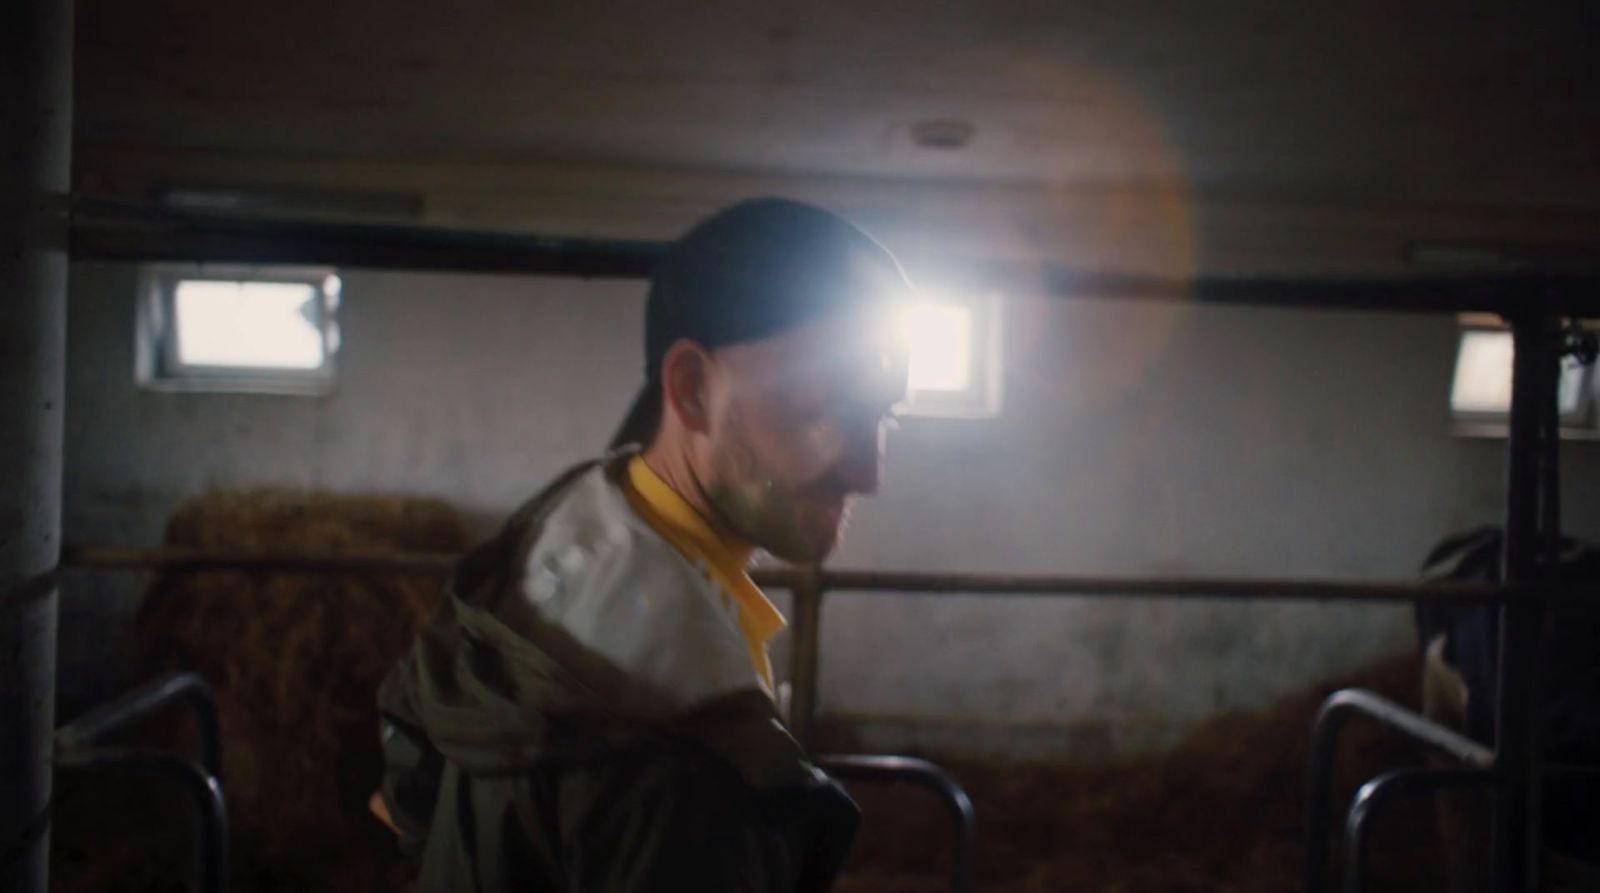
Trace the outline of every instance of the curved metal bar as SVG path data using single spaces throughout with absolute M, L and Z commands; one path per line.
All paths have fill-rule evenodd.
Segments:
M 181 701 L 189 707 L 194 717 L 199 746 L 200 763 L 211 776 L 221 778 L 221 741 L 215 702 L 210 687 L 201 676 L 191 673 L 174 673 L 141 685 L 110 701 L 94 707 L 56 730 L 57 747 L 64 750 L 82 748 L 94 744 L 105 736 L 137 722 L 170 703 Z
M 227 813 L 223 791 L 218 778 L 195 763 L 174 754 L 140 749 L 83 747 L 58 751 L 54 764 L 61 770 L 131 770 L 164 776 L 179 782 L 191 800 L 196 822 L 194 889 L 203 893 L 222 893 L 228 888 Z
M 1402 706 L 1369 691 L 1358 689 L 1342 689 L 1331 694 L 1323 703 L 1314 722 L 1308 765 L 1308 784 L 1306 798 L 1306 853 L 1304 880 L 1306 893 L 1323 893 L 1328 867 L 1327 850 L 1331 827 L 1331 783 L 1339 733 L 1346 719 L 1353 714 L 1367 715 L 1388 727 L 1479 770 L 1493 767 L 1495 752 L 1468 737 L 1438 724 Z
M 818 765 L 840 780 L 875 783 L 904 782 L 917 785 L 937 794 L 950 809 L 957 826 L 957 845 L 953 860 L 952 887 L 958 893 L 973 893 L 976 845 L 975 813 L 970 798 L 956 780 L 940 767 L 926 760 L 907 756 L 850 754 L 846 755 L 826 755 L 818 759 Z
M 1347 861 L 1345 879 L 1345 893 L 1359 893 L 1365 888 L 1372 821 L 1382 807 L 1398 797 L 1418 791 L 1436 791 L 1444 788 L 1494 784 L 1501 779 L 1493 770 L 1476 768 L 1472 769 L 1406 769 L 1390 771 L 1368 781 L 1358 790 L 1347 812 L 1346 823 Z

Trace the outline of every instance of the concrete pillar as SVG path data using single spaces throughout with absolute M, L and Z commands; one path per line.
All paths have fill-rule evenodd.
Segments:
M 47 887 L 51 753 L 54 713 L 57 600 L 54 572 L 59 557 L 66 279 L 67 275 L 65 194 L 70 186 L 72 5 L 70 0 L 10 0 L 0 4 L 0 893 L 42 893 Z

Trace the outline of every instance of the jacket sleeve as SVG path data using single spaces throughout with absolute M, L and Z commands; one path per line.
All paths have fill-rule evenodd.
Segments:
M 420 630 L 410 651 L 393 667 L 378 689 L 377 700 L 380 717 L 379 735 L 386 764 L 381 792 L 390 820 L 400 832 L 400 849 L 409 855 L 419 855 L 425 845 L 441 788 L 445 759 L 428 736 L 421 710 L 424 682 L 422 664 L 430 649 L 439 656 L 435 662 L 444 666 L 453 663 L 448 657 L 459 646 L 461 635 L 456 613 L 455 592 L 480 595 L 504 586 L 510 558 L 525 533 L 527 518 L 545 497 L 543 493 L 518 510 L 496 535 L 469 552 L 456 566 L 450 588 Z M 570 479 L 577 472 L 568 472 L 554 487 Z
M 718 893 L 816 893 L 827 890 L 846 859 L 860 819 L 855 803 L 833 782 L 817 772 L 805 781 L 768 789 L 753 789 L 725 762 L 690 746 L 613 755 L 599 764 L 565 771 L 558 790 L 562 848 L 571 890 L 623 893 L 682 889 Z
M 379 689 L 380 737 L 385 763 L 381 794 L 390 820 L 400 833 L 400 849 L 408 855 L 419 855 L 425 842 L 437 800 L 443 767 L 443 758 L 432 745 L 418 721 L 413 701 L 411 662 L 409 657 L 393 670 Z

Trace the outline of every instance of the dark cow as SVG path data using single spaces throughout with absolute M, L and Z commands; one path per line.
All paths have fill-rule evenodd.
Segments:
M 1563 608 L 1553 615 L 1540 650 L 1544 683 L 1540 692 L 1545 757 L 1553 763 L 1600 768 L 1600 549 L 1564 539 L 1555 576 L 1564 583 L 1598 584 L 1595 603 Z M 1432 719 L 1460 730 L 1488 746 L 1495 746 L 1499 617 L 1496 607 L 1418 604 L 1416 620 L 1424 663 L 1424 710 Z M 1546 785 L 1544 800 L 1546 871 L 1553 889 L 1599 889 L 1600 855 L 1600 781 L 1562 779 Z M 1486 819 L 1482 797 L 1440 797 L 1440 819 L 1453 890 L 1478 890 L 1484 874 Z M 1432 580 L 1493 581 L 1500 579 L 1503 539 L 1500 528 L 1485 527 L 1445 539 L 1427 557 L 1423 575 Z

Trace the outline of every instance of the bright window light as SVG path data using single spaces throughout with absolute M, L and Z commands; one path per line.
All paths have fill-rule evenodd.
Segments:
M 973 339 L 972 310 L 959 305 L 919 301 L 905 309 L 901 323 L 905 340 L 909 345 L 909 389 L 914 392 L 960 392 L 970 387 L 972 379 Z
M 1458 413 L 1503 413 L 1509 411 L 1513 344 L 1511 333 L 1502 331 L 1465 331 L 1461 336 L 1451 396 L 1451 408 Z
M 341 342 L 336 318 L 342 290 L 341 278 L 330 269 L 269 266 L 165 264 L 146 267 L 139 316 L 137 379 L 148 388 L 172 391 L 211 391 L 322 395 L 332 389 L 333 359 Z
M 318 369 L 324 362 L 325 339 L 320 324 L 320 296 L 313 286 L 303 283 L 185 280 L 176 285 L 173 310 L 176 333 L 177 362 L 185 366 L 221 366 L 286 369 Z
M 960 418 L 989 418 L 999 412 L 999 378 L 998 297 L 990 295 L 959 300 L 928 297 L 903 305 L 894 321 L 897 336 L 909 351 L 908 399 L 900 408 L 903 415 Z
M 1511 403 L 1514 348 L 1512 333 L 1502 328 L 1480 327 L 1465 327 L 1461 330 L 1450 398 L 1450 406 L 1454 416 L 1474 428 L 1484 427 L 1484 433 L 1502 433 L 1504 424 L 1508 421 Z M 1564 431 L 1568 434 L 1591 427 L 1592 406 L 1594 399 L 1591 369 L 1568 357 L 1563 362 L 1559 383 L 1558 406 Z

